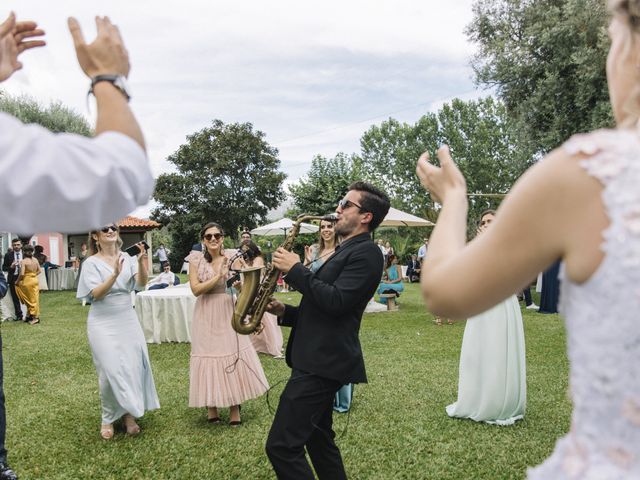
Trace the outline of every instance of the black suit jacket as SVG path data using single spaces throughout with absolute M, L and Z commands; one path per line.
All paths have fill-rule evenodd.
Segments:
M 18 275 L 16 275 L 16 271 L 15 267 L 11 269 L 11 265 L 14 260 L 14 252 L 12 249 L 5 253 L 3 261 L 2 270 L 8 272 L 7 278 L 8 284 L 14 284 L 17 279 Z
M 284 315 L 277 320 L 280 325 L 292 327 L 286 350 L 286 360 L 290 367 L 344 383 L 359 383 L 367 381 L 363 357 L 359 339 L 359 330 L 364 309 L 374 293 L 380 281 L 382 270 L 382 253 L 366 232 L 344 242 L 328 260 L 314 274 L 299 262 L 287 274 L 286 281 L 303 294 L 300 305 L 296 307 L 286 305 Z

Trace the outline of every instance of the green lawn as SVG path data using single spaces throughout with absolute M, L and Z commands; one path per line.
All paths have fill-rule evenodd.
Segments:
M 1 325 L 4 345 L 4 377 L 8 421 L 7 442 L 9 461 L 23 479 L 275 479 L 264 451 L 264 443 L 278 398 L 290 370 L 283 361 L 261 356 L 265 372 L 273 388 L 269 395 L 243 404 L 243 426 L 236 428 L 205 423 L 205 410 L 187 408 L 189 344 L 149 345 L 149 350 L 162 408 L 146 415 L 141 421 L 143 435 L 130 439 L 120 432 L 110 443 L 99 438 L 100 411 L 96 377 L 87 340 L 85 324 L 88 307 L 83 308 L 70 292 L 47 292 L 42 295 L 42 323 L 36 327 L 12 322 Z M 364 317 L 361 336 L 370 384 L 356 386 L 351 414 L 336 414 L 334 425 L 349 477 L 353 479 L 495 479 L 524 478 L 526 467 L 538 464 L 550 454 L 557 438 L 568 430 L 571 408 L 567 395 L 568 364 L 566 359 L 564 327 L 558 316 L 524 312 L 527 349 L 528 407 L 525 420 L 507 428 L 448 418 L 443 408 L 456 398 L 458 357 L 465 322 L 437 327 L 423 307 L 416 284 L 407 286 L 398 312 L 371 314 Z M 279 294 L 286 301 L 298 302 L 298 294 Z M 229 411 L 222 409 L 224 420 Z

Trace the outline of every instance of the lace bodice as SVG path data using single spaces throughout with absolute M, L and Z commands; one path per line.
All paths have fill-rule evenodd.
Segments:
M 211 263 L 206 260 L 203 253 L 198 251 L 193 251 L 184 259 L 189 262 L 191 266 L 190 268 L 197 267 L 198 276 L 199 282 L 205 282 L 211 279 L 216 275 L 219 274 L 219 271 L 215 271 Z M 207 292 L 210 293 L 225 293 L 226 289 L 226 279 L 220 279 L 214 290 Z M 223 252 L 227 258 L 232 257 L 232 253 Z
M 560 310 L 566 320 L 571 392 L 574 406 L 570 433 L 559 442 L 552 457 L 540 467 L 530 472 L 531 478 L 622 479 L 640 478 L 640 141 L 635 131 L 602 131 L 572 137 L 564 146 L 567 153 L 589 155 L 580 165 L 603 184 L 603 203 L 611 224 L 603 233 L 604 258 L 597 270 L 587 282 L 579 285 L 571 282 L 561 270 Z

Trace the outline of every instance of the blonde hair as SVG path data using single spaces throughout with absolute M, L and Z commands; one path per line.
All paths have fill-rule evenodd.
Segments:
M 637 46 L 636 41 L 639 40 L 635 37 L 640 34 L 640 0 L 609 0 L 608 4 L 610 12 L 621 19 L 627 27 L 624 51 L 624 55 L 629 55 Z M 625 111 L 628 115 L 620 127 L 630 127 L 636 125 L 640 120 L 640 70 L 636 71 L 637 78 L 635 84 L 632 88 L 623 107 Z
M 89 256 L 97 254 L 101 249 L 98 241 L 92 237 L 94 235 L 98 235 L 101 233 L 100 229 L 89 232 L 87 245 L 89 245 Z M 119 251 L 123 244 L 123 242 L 120 236 L 120 227 L 114 223 L 117 228 L 116 232 L 118 236 L 116 244 Z

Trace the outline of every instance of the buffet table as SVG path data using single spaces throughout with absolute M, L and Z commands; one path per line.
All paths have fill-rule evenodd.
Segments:
M 135 309 L 142 327 L 145 338 L 147 343 L 180 342 L 191 342 L 191 323 L 196 297 L 192 294 L 189 283 L 158 290 L 149 290 L 137 293 L 135 301 Z
M 78 270 L 71 268 L 48 269 L 48 286 L 49 290 L 74 290 L 76 278 L 78 274 Z

